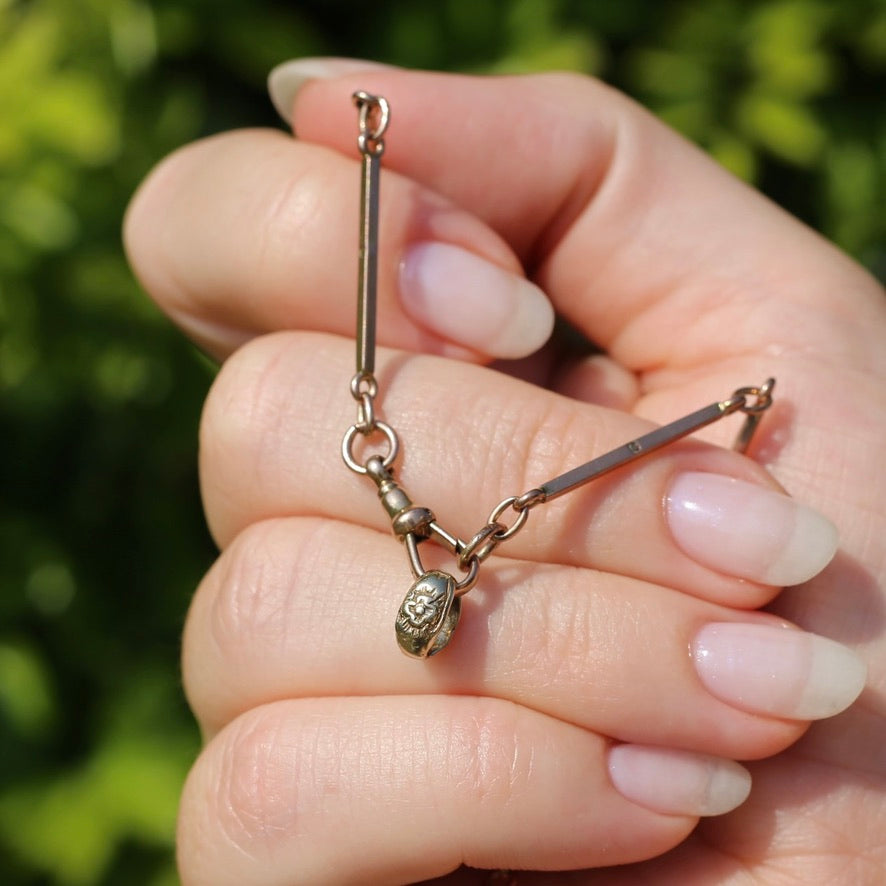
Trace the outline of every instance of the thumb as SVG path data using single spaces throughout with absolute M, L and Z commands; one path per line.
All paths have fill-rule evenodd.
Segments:
M 340 97 L 358 88 L 387 96 L 394 112 L 385 158 L 386 166 L 443 194 L 484 221 L 502 235 L 561 312 L 632 371 L 712 369 L 737 356 L 780 350 L 821 350 L 884 368 L 886 360 L 878 331 L 884 322 L 884 304 L 879 286 L 865 272 L 806 227 L 736 179 L 625 96 L 589 78 L 565 74 L 519 77 L 483 78 L 415 72 L 349 60 L 312 59 L 286 64 L 271 79 L 277 107 L 290 111 L 299 138 L 354 153 L 349 104 Z

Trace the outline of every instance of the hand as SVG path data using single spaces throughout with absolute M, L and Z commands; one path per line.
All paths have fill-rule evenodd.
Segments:
M 180 861 L 185 884 L 402 883 L 445 874 L 460 865 L 551 870 L 640 863 L 611 870 L 519 876 L 519 883 L 724 882 L 747 871 L 757 881 L 860 882 L 882 867 L 882 746 L 884 473 L 876 457 L 884 432 L 886 304 L 876 283 L 840 253 L 731 178 L 623 97 L 571 75 L 481 80 L 366 67 L 361 74 L 334 67 L 299 90 L 293 104 L 297 142 L 271 132 L 234 132 L 186 149 L 165 163 L 139 193 L 127 221 L 127 242 L 134 265 L 151 294 L 202 346 L 226 361 L 205 408 L 200 457 L 207 517 L 223 553 L 197 593 L 185 634 L 184 681 L 208 743 L 186 786 L 180 821 Z M 382 195 L 381 342 L 381 410 L 402 436 L 401 484 L 461 536 L 474 531 L 493 504 L 637 435 L 771 374 L 778 378 L 777 404 L 753 453 L 799 501 L 828 514 L 841 530 L 840 554 L 814 581 L 835 547 L 826 520 L 777 492 L 761 467 L 723 449 L 693 443 L 676 446 L 532 514 L 532 525 L 486 564 L 450 648 L 429 663 L 410 662 L 395 647 L 391 622 L 411 576 L 371 489 L 337 460 L 342 432 L 351 421 L 352 325 L 357 188 L 352 90 L 385 94 L 393 108 Z M 606 349 L 609 357 L 580 360 L 550 352 L 531 369 L 554 393 L 475 364 L 485 356 L 517 357 L 536 348 L 550 323 L 544 296 L 522 278 L 521 265 L 570 322 Z M 849 712 L 812 728 L 789 752 L 753 765 L 751 798 L 731 814 L 696 820 L 739 805 L 747 789 L 746 772 L 731 759 L 760 759 L 792 745 L 810 721 L 847 706 L 859 691 L 862 669 L 844 647 L 783 626 L 783 619 L 856 647 L 869 666 L 869 689 Z M 446 882 L 487 882 L 488 874 L 463 868 Z M 762 612 L 780 584 L 801 584 Z M 718 427 L 702 437 L 719 443 L 733 428 Z

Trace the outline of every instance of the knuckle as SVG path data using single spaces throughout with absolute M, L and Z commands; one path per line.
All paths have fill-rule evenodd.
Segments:
M 273 290 L 290 295 L 295 282 L 297 296 L 301 295 L 299 284 L 302 275 L 292 275 L 292 269 L 298 266 L 298 261 L 320 246 L 325 247 L 331 244 L 317 242 L 322 237 L 329 237 L 331 225 L 318 225 L 318 220 L 329 214 L 329 207 L 341 203 L 335 197 L 342 197 L 342 181 L 316 157 L 300 166 L 293 165 L 287 143 L 281 152 L 279 165 L 280 175 L 274 182 L 273 193 L 264 193 L 262 201 L 256 205 L 255 231 L 258 242 L 253 258 L 256 265 L 249 269 L 250 276 L 262 271 L 275 283 Z
M 212 638 L 226 658 L 257 645 L 265 650 L 278 647 L 285 633 L 287 592 L 292 579 L 281 566 L 279 556 L 280 540 L 276 525 L 268 521 L 249 525 L 234 541 L 222 556 L 219 565 L 218 590 L 211 609 L 210 624 Z
M 557 584 L 553 588 L 549 578 L 542 576 L 533 582 L 532 595 L 533 605 L 520 607 L 515 616 L 520 622 L 511 628 L 520 639 L 516 661 L 521 671 L 535 683 L 539 683 L 539 675 L 543 675 L 543 684 L 550 695 L 566 693 L 573 702 L 580 687 L 598 685 L 599 675 L 594 668 L 600 666 L 593 653 L 598 647 L 597 615 L 585 588 L 571 586 L 578 583 L 579 570 L 572 570 L 572 579 L 566 579 L 561 566 Z
M 336 526 L 317 517 L 272 518 L 247 526 L 223 552 L 198 589 L 186 623 L 182 659 L 183 683 L 189 703 L 205 729 L 215 732 L 243 711 L 276 697 L 297 695 L 309 682 L 307 675 L 315 664 L 337 656 L 336 633 L 321 628 L 335 618 L 340 598 L 314 591 L 328 585 L 330 578 L 329 547 L 337 544 Z
M 327 432 L 336 416 L 329 415 L 334 408 L 323 386 L 312 386 L 308 381 L 329 376 L 330 350 L 315 340 L 305 346 L 312 333 L 278 332 L 255 338 L 236 351 L 223 366 L 208 395 L 201 422 L 200 435 L 201 482 L 211 530 L 222 547 L 247 523 L 266 515 L 256 511 L 261 502 L 293 498 L 296 502 L 305 497 L 304 467 L 292 454 L 316 446 L 316 437 Z M 308 413 L 315 419 L 307 423 L 298 419 Z
M 475 700 L 473 704 L 461 706 L 451 719 L 449 726 L 449 743 L 445 770 L 450 789 L 459 808 L 473 809 L 481 815 L 502 809 L 518 802 L 532 771 L 532 752 L 521 738 L 520 709 L 515 705 L 489 698 Z
M 294 832 L 297 805 L 296 800 L 299 778 L 297 760 L 284 718 L 273 705 L 244 714 L 210 743 L 199 758 L 186 783 L 179 814 L 178 851 L 182 880 L 186 886 L 212 882 L 216 884 L 242 882 L 240 875 L 272 855 L 286 837 Z
M 237 453 L 245 441 L 251 440 L 257 430 L 273 425 L 285 403 L 279 380 L 281 362 L 284 358 L 286 338 L 281 334 L 265 336 L 251 340 L 236 351 L 222 366 L 209 391 L 201 422 L 201 454 L 210 458 L 223 456 L 230 450 Z
M 277 711 L 273 707 L 254 711 L 237 722 L 225 737 L 221 755 L 219 786 L 209 811 L 219 824 L 221 834 L 235 846 L 252 854 L 259 849 L 272 849 L 280 835 L 288 832 L 291 822 L 293 806 L 288 799 L 292 795 L 295 783 L 285 764 L 284 725 Z
M 314 624 L 320 620 L 314 608 L 323 604 L 325 596 L 308 593 L 308 589 L 326 586 L 329 576 L 328 549 L 335 542 L 334 527 L 329 522 L 312 518 L 288 518 L 260 521 L 245 528 L 222 555 L 217 590 L 210 614 L 210 627 L 215 645 L 233 659 L 239 654 L 251 656 L 260 655 L 262 660 L 285 658 L 291 654 L 290 644 L 293 638 L 293 626 L 303 623 Z

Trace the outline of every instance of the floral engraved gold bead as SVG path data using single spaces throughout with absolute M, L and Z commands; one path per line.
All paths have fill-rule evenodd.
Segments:
M 396 618 L 396 634 L 401 649 L 411 657 L 424 658 L 434 655 L 447 644 L 458 621 L 460 613 L 460 598 L 455 597 L 455 579 L 446 573 L 435 571 L 425 573 L 413 583 L 402 602 Z

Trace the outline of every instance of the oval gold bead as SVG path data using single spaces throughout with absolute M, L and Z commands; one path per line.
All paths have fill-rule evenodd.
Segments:
M 415 658 L 427 658 L 441 651 L 449 641 L 460 617 L 460 598 L 455 596 L 456 581 L 451 575 L 438 571 L 428 571 L 416 580 L 409 589 L 398 611 L 395 626 L 398 644 L 404 653 Z

